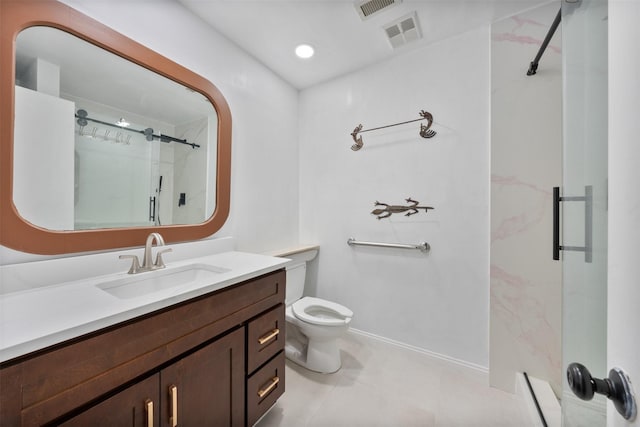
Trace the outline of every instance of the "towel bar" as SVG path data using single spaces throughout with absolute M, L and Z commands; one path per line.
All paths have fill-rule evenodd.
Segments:
M 416 249 L 426 253 L 430 251 L 430 245 L 425 242 L 421 242 L 418 244 L 409 244 L 387 243 L 375 242 L 359 241 L 353 238 L 349 238 L 346 243 L 350 246 L 365 246 L 384 247 L 388 248 L 409 249 Z

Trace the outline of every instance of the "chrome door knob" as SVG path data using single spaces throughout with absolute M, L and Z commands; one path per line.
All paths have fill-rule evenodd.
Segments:
M 567 369 L 567 374 L 568 384 L 576 396 L 583 400 L 591 400 L 595 394 L 603 394 L 613 402 L 616 409 L 626 420 L 634 420 L 637 413 L 637 408 L 634 395 L 629 378 L 620 368 L 614 368 L 609 371 L 609 377 L 602 379 L 593 378 L 587 368 L 583 365 L 579 363 L 571 363 Z

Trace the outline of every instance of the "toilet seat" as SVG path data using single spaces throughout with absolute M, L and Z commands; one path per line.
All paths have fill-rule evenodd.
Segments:
M 292 304 L 292 310 L 295 317 L 303 321 L 311 324 L 329 326 L 339 326 L 348 324 L 353 316 L 353 312 L 347 308 L 339 304 L 314 297 L 304 297 Z

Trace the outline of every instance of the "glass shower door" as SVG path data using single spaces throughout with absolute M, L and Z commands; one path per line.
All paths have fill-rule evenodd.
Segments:
M 577 362 L 586 366 L 595 378 L 607 377 L 606 349 L 607 331 L 607 106 L 608 99 L 607 84 L 607 0 L 584 0 L 576 2 L 563 0 L 562 8 L 563 56 L 563 183 L 560 189 L 562 229 L 561 237 L 563 270 L 563 373 L 570 363 Z M 565 375 L 563 382 L 562 409 L 563 426 L 606 426 L 606 399 L 600 395 L 589 401 L 579 400 L 570 389 Z

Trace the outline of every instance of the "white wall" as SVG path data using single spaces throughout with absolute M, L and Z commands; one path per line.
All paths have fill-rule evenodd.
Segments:
M 175 1 L 144 2 L 127 2 L 126 13 L 109 2 L 97 2 L 90 0 L 65 0 L 64 2 L 108 26 L 201 75 L 215 84 L 223 94 L 230 106 L 233 122 L 231 211 L 225 226 L 212 237 L 234 236 L 239 249 L 260 252 L 296 244 L 298 233 L 298 180 L 297 161 L 298 155 L 297 130 L 298 92 L 269 70 L 211 28 Z M 1 247 L 0 262 L 4 264 L 38 258 Z
M 557 2 L 500 21 L 492 24 L 491 199 L 491 278 L 490 341 L 490 384 L 507 391 L 515 392 L 515 375 L 520 371 L 549 382 L 557 394 L 561 392 L 562 263 L 552 259 L 552 187 L 562 185 L 562 41 L 559 27 L 540 61 L 538 72 L 534 77 L 525 75 L 529 64 L 535 57 L 560 7 Z
M 55 230 L 73 230 L 74 218 L 74 145 L 73 124 L 74 104 L 69 101 L 44 93 L 16 86 L 15 107 L 15 136 L 21 143 L 14 146 L 14 156 L 16 163 L 13 172 L 14 202 L 19 213 L 29 222 Z
M 640 52 L 637 48 L 637 42 L 640 38 L 640 5 L 637 1 L 609 0 L 609 204 L 608 311 L 608 346 L 607 363 L 609 368 L 616 366 L 625 370 L 630 377 L 635 390 L 637 404 L 640 397 L 640 341 L 637 336 L 640 323 L 640 287 L 638 283 L 640 268 L 638 261 L 638 243 L 640 239 L 640 194 L 638 190 L 640 149 L 638 142 L 640 126 L 637 116 L 640 109 L 640 81 L 637 74 L 640 63 Z M 609 402 L 607 421 L 607 426 L 640 426 L 640 414 L 632 424 L 626 423 Z
M 488 366 L 489 246 L 489 184 L 490 34 L 488 26 L 435 44 L 300 92 L 300 240 L 321 244 L 317 275 L 307 292 L 345 305 L 355 311 L 352 327 L 481 367 Z M 434 114 L 438 134 L 432 139 L 419 138 L 419 122 L 363 134 L 364 146 L 358 153 L 349 149 L 353 142 L 350 134 L 360 122 L 367 128 L 418 118 L 422 108 Z M 380 221 L 370 214 L 375 201 L 401 205 L 408 196 L 436 209 L 409 217 L 398 215 Z M 345 243 L 349 237 L 380 242 L 416 243 L 425 240 L 433 247 L 428 255 L 413 251 L 373 248 L 351 248 Z

